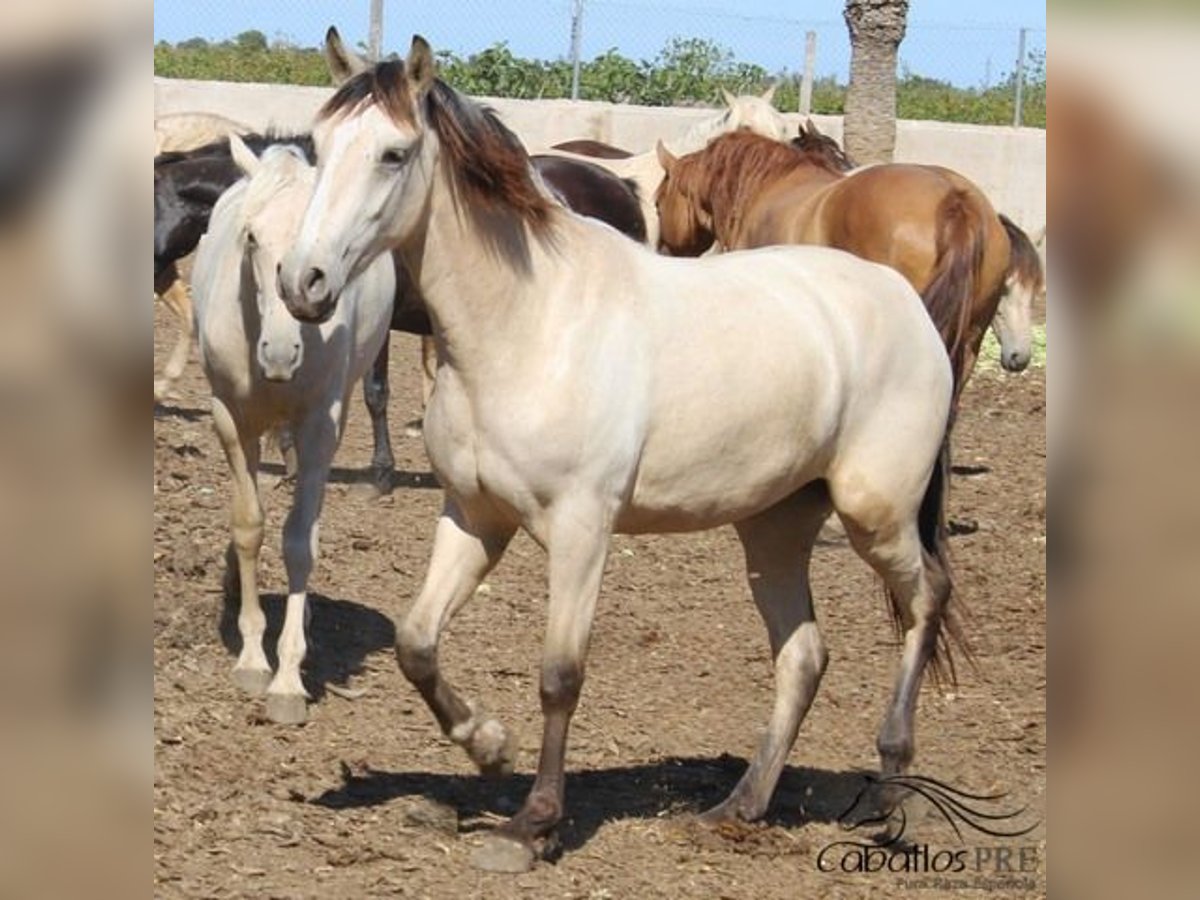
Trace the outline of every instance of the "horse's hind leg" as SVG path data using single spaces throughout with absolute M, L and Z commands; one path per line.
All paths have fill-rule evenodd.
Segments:
M 226 553 L 225 591 L 228 597 L 240 595 L 239 629 L 242 645 L 232 676 L 235 683 L 250 694 L 262 695 L 271 681 L 271 670 L 263 648 L 266 620 L 260 602 L 257 585 L 257 561 L 263 538 L 263 513 L 259 499 L 256 475 L 259 462 L 259 436 L 240 433 L 228 408 L 220 399 L 214 396 L 212 401 L 213 423 L 231 470 L 232 486 L 231 531 L 233 539 Z
M 266 712 L 272 721 L 282 724 L 302 724 L 306 719 L 307 695 L 299 672 L 307 650 L 304 628 L 307 611 L 307 585 L 317 552 L 318 522 L 329 472 L 338 441 L 338 427 L 324 408 L 301 424 L 295 433 L 298 469 L 292 506 L 283 526 L 283 553 L 288 582 L 288 595 L 284 622 L 278 641 L 278 669 L 267 691 Z
M 363 397 L 371 419 L 374 448 L 371 466 L 371 477 L 376 490 L 381 494 L 391 493 L 395 462 L 391 446 L 387 415 L 387 406 L 389 395 L 389 340 L 386 338 L 372 367 L 363 379 Z
M 161 378 L 154 380 L 154 395 L 156 400 L 166 399 L 173 392 L 174 384 L 182 375 L 189 357 L 193 331 L 193 319 L 191 299 L 182 279 L 177 278 L 162 295 L 162 300 L 175 316 L 181 331 L 164 367 Z
M 894 690 L 877 741 L 884 776 L 902 773 L 912 761 L 915 751 L 913 723 L 920 684 L 926 665 L 934 656 L 940 628 L 950 598 L 950 580 L 940 563 L 923 549 L 917 522 L 919 496 L 902 503 L 881 503 L 859 490 L 847 491 L 841 496 L 834 488 L 835 505 L 845 525 L 848 538 L 858 554 L 883 578 L 891 605 L 904 633 L 903 655 Z
M 516 751 L 515 740 L 497 720 L 486 716 L 462 699 L 442 675 L 438 663 L 438 643 L 442 631 L 501 557 L 516 528 L 506 522 L 469 522 L 452 498 L 448 497 L 438 522 L 430 564 L 421 592 L 397 630 L 396 653 L 402 672 L 421 694 L 445 734 L 464 749 L 484 774 L 502 774 L 512 770 Z
M 815 695 L 828 660 L 815 620 L 808 574 L 813 543 L 830 509 L 826 485 L 815 482 L 776 506 L 736 525 L 745 555 L 747 573 L 754 601 L 767 627 L 774 663 L 776 687 L 774 709 L 754 759 L 728 798 L 702 816 L 709 822 L 735 818 L 749 822 L 764 814 L 803 719 Z

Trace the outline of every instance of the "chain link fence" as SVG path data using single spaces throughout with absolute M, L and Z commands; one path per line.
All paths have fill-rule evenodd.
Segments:
M 255 30 L 273 47 L 312 47 L 318 45 L 328 24 L 336 25 L 348 42 L 368 51 L 371 36 L 382 35 L 382 52 L 403 52 L 412 33 L 423 33 L 446 60 L 469 62 L 477 69 L 511 67 L 512 73 L 493 71 L 483 85 L 499 96 L 569 96 L 653 103 L 704 102 L 712 98 L 685 85 L 687 77 L 717 79 L 721 85 L 749 91 L 773 80 L 780 83 L 776 104 L 788 111 L 803 110 L 807 47 L 813 112 L 838 112 L 849 72 L 850 46 L 846 26 L 840 19 L 812 20 L 796 17 L 743 14 L 734 6 L 688 7 L 665 0 L 459 0 L 455 3 L 413 5 L 376 0 L 315 4 L 281 0 L 156 0 L 155 39 L 177 45 L 191 38 L 220 43 Z M 930 24 L 911 18 L 899 54 L 901 117 L 1024 122 L 1044 126 L 1045 28 L 1035 24 L 961 25 Z M 650 79 L 655 67 L 674 66 L 678 77 L 649 90 L 637 87 L 637 79 Z M 540 68 L 518 71 L 521 64 L 536 62 Z M 609 82 L 623 78 L 629 83 L 615 87 Z M 371 13 L 380 14 L 372 32 Z

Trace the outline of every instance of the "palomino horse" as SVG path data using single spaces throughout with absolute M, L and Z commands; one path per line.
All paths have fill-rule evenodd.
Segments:
M 395 286 L 392 260 L 382 256 L 345 291 L 345 304 L 324 325 L 300 325 L 287 311 L 277 293 L 277 261 L 294 240 L 316 176 L 300 150 L 284 145 L 270 147 L 259 160 L 236 136 L 230 136 L 233 160 L 250 177 L 224 193 L 213 212 L 209 231 L 200 244 L 193 271 L 196 316 L 202 362 L 212 388 L 213 422 L 233 475 L 232 540 L 227 556 L 226 589 L 233 596 L 240 590 L 241 610 L 238 621 L 243 646 L 232 673 L 236 684 L 255 695 L 265 693 L 267 715 L 277 723 L 304 722 L 307 697 L 299 674 L 306 647 L 304 631 L 307 584 L 317 550 L 317 523 L 332 459 L 343 432 L 352 388 L 372 364 L 387 337 Z M 263 537 L 263 515 L 256 482 L 262 433 L 276 426 L 287 426 L 295 441 L 298 466 L 293 504 L 283 528 L 283 556 L 289 584 L 285 620 L 278 642 L 279 669 L 273 678 L 263 645 L 266 622 L 258 595 L 257 564 Z
M 216 114 L 196 112 L 164 114 L 155 118 L 155 156 L 170 152 L 185 151 L 220 141 L 224 142 L 230 134 L 245 135 L 253 130 L 247 125 Z
M 897 269 L 920 293 L 950 355 L 955 378 L 955 404 L 973 368 L 984 333 L 996 312 L 1010 258 L 1009 239 L 990 203 L 977 187 L 959 174 L 940 167 L 895 164 L 867 167 L 847 176 L 826 164 L 822 157 L 803 153 L 791 146 L 746 132 L 719 136 L 704 149 L 677 160 L 660 142 L 657 153 L 667 174 L 655 195 L 661 221 L 660 247 L 676 255 L 697 255 L 716 242 L 730 250 L 785 244 L 814 244 L 838 248 Z
M 831 510 L 839 512 L 855 550 L 884 578 L 895 619 L 906 632 L 900 674 L 877 741 L 884 772 L 901 772 L 913 759 L 913 718 L 923 670 L 959 631 L 954 614 L 943 518 L 952 376 L 939 337 L 911 286 L 890 268 L 819 247 L 785 247 L 692 260 L 668 259 L 556 204 L 541 187 L 517 138 L 493 115 L 436 79 L 430 46 L 415 36 L 407 61 L 387 61 L 351 79 L 322 107 L 314 131 L 319 157 L 318 180 L 298 239 L 280 269 L 280 285 L 291 312 L 303 321 L 320 322 L 335 314 L 346 287 L 381 254 L 397 248 L 419 280 L 439 345 L 439 373 L 425 421 L 426 451 L 446 493 L 425 585 L 397 629 L 397 661 L 444 731 L 486 773 L 511 769 L 516 745 L 508 729 L 452 688 L 438 666 L 439 636 L 523 527 L 549 554 L 549 602 L 540 691 L 545 726 L 536 779 L 522 809 L 490 838 L 475 860 L 481 867 L 510 870 L 531 866 L 539 843 L 554 833 L 564 813 L 564 759 L 568 728 L 582 688 L 587 647 L 612 532 L 675 532 L 734 524 L 745 550 L 751 591 L 766 625 L 775 662 L 776 702 L 756 757 L 728 799 L 707 814 L 709 820 L 756 819 L 764 812 L 827 662 L 809 590 L 808 567 L 815 536 Z
M 1009 238 L 1011 251 L 1002 294 L 990 326 L 1000 346 L 1000 363 L 1007 371 L 1018 372 L 1026 369 L 1031 358 L 1032 330 L 1032 309 L 1035 299 L 1044 303 L 1046 290 L 1044 268 L 1033 240 L 1007 216 L 1000 214 L 999 219 Z M 810 118 L 791 142 L 797 149 L 818 159 L 830 169 L 848 173 L 858 167 L 833 138 L 820 132 Z

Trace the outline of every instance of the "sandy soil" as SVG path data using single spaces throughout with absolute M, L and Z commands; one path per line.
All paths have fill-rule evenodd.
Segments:
M 417 341 L 393 335 L 391 416 L 399 470 L 393 495 L 375 499 L 364 483 L 370 448 L 365 408 L 356 403 L 328 493 L 311 596 L 309 687 L 315 698 L 306 727 L 284 728 L 265 722 L 260 701 L 243 697 L 228 679 L 238 636 L 220 591 L 229 493 L 225 462 L 209 423 L 206 383 L 193 362 L 173 403 L 155 409 L 155 892 L 157 897 L 704 897 L 755 898 L 918 896 L 1044 896 L 1045 844 L 1041 826 L 1023 838 L 992 838 L 967 830 L 961 839 L 927 808 L 907 834 L 930 851 L 1000 847 L 1026 849 L 1037 870 L 1017 883 L 976 880 L 1015 878 L 990 864 L 960 875 L 817 871 L 822 847 L 850 836 L 837 823 L 877 760 L 873 744 L 899 656 L 880 593 L 869 569 L 836 537 L 820 544 L 813 567 L 817 611 L 832 661 L 764 823 L 712 833 L 693 824 L 689 815 L 724 797 L 746 764 L 769 712 L 773 684 L 764 630 L 749 600 L 738 546 L 731 529 L 686 536 L 615 538 L 599 608 L 586 684 L 568 748 L 568 808 L 561 859 L 521 876 L 484 875 L 469 866 L 471 850 L 490 826 L 517 808 L 531 781 L 541 728 L 536 683 L 545 604 L 544 555 L 523 536 L 447 633 L 441 658 L 453 680 L 522 735 L 518 773 L 504 781 L 484 781 L 441 733 L 393 661 L 393 623 L 419 590 L 440 500 L 419 437 L 405 436 L 403 424 L 419 411 Z M 956 438 L 952 517 L 979 527 L 952 540 L 959 587 L 973 613 L 970 630 L 980 665 L 953 692 L 928 685 L 922 692 L 915 770 L 976 793 L 1008 792 L 989 809 L 1028 806 L 1020 821 L 1036 824 L 1045 811 L 1045 378 L 1040 369 L 1017 377 L 981 372 L 969 387 Z M 276 451 L 267 451 L 263 484 L 269 524 L 259 577 L 276 634 L 285 584 L 278 533 L 289 502 Z M 169 349 L 175 326 L 159 311 L 155 328 L 158 359 Z M 324 690 L 328 683 L 366 690 L 352 702 Z

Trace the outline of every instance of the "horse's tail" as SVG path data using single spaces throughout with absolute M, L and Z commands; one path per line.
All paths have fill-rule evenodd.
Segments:
M 1040 256 L 1030 236 L 1002 212 L 998 217 L 1008 236 L 1010 244 L 1010 259 L 1006 274 L 1006 278 L 1015 278 L 1023 284 L 1032 288 L 1044 283 L 1044 271 Z
M 933 276 L 922 296 L 925 306 L 943 338 L 952 364 L 955 406 L 967 375 L 968 341 L 973 301 L 980 284 L 987 237 L 987 221 L 967 189 L 957 188 L 948 193 L 938 205 L 936 225 L 936 261 Z
M 935 683 L 952 686 L 958 682 L 954 656 L 958 654 L 975 668 L 975 659 L 965 633 L 964 620 L 967 611 L 955 588 L 954 574 L 949 554 L 946 504 L 951 466 L 950 426 L 948 422 L 941 447 L 918 511 L 918 529 L 929 586 L 934 595 L 935 609 L 940 609 L 939 629 L 930 666 Z M 899 633 L 903 634 L 904 618 L 900 600 L 889 591 L 888 597 L 894 622 Z

